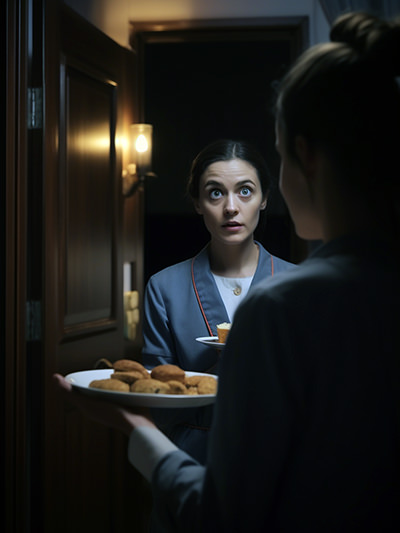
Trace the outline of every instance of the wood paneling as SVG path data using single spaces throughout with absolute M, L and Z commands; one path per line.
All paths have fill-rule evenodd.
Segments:
M 116 175 L 115 159 L 116 90 L 116 84 L 71 67 L 67 67 L 64 80 L 65 108 L 65 144 L 61 160 L 65 159 L 64 169 L 65 180 L 62 194 L 65 232 L 64 250 L 65 254 L 65 294 L 64 327 L 70 334 L 77 329 L 81 330 L 84 325 L 99 323 L 115 324 L 116 314 L 115 304 L 118 299 L 116 293 L 115 233 L 113 229 L 115 225 L 115 192 L 114 183 Z

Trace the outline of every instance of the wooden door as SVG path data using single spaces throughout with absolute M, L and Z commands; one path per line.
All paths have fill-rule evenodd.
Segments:
M 45 143 L 52 143 L 52 127 L 58 144 L 53 149 L 54 156 L 46 160 L 44 193 L 46 200 L 44 239 L 45 303 L 45 351 L 47 378 L 54 370 L 63 373 L 94 368 L 100 359 L 105 358 L 111 361 L 126 356 L 138 356 L 139 343 L 124 340 L 123 291 L 123 262 L 129 262 L 134 271 L 132 277 L 135 289 L 142 294 L 141 237 L 141 194 L 127 200 L 122 197 L 123 139 L 135 115 L 134 55 L 116 44 L 67 8 L 62 8 L 59 14 L 59 58 L 48 57 L 49 80 L 58 91 L 58 104 L 49 118 L 50 137 L 46 132 Z M 132 527 L 132 512 L 139 530 L 145 530 L 149 494 L 147 485 L 128 463 L 126 456 L 126 438 L 81 418 L 79 413 L 59 403 L 48 386 L 45 409 L 45 531 L 76 531 L 114 532 Z M 58 63 L 58 71 L 52 69 Z
M 89 422 L 58 398 L 50 384 L 53 372 L 66 373 L 94 368 L 100 358 L 140 357 L 140 336 L 133 340 L 124 338 L 123 265 L 126 261 L 132 268 L 132 286 L 142 297 L 143 281 L 143 197 L 141 192 L 126 200 L 122 195 L 123 141 L 130 123 L 136 120 L 135 55 L 119 46 L 58 1 L 9 0 L 8 5 L 10 78 L 7 100 L 12 121 L 7 120 L 7 240 L 6 305 L 8 317 L 4 369 L 6 420 L 6 496 L 4 519 L 7 531 L 55 533 L 96 531 L 107 533 L 132 529 L 132 514 L 138 531 L 145 531 L 150 503 L 149 487 L 127 462 L 125 437 Z

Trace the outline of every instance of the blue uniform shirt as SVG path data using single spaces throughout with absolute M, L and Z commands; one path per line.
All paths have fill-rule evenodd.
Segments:
M 152 276 L 147 284 L 144 303 L 144 322 L 143 329 L 144 343 L 142 355 L 144 365 L 148 368 L 167 363 L 177 365 L 185 370 L 201 372 L 217 373 L 218 362 L 221 352 L 196 341 L 196 337 L 216 335 L 216 324 L 230 321 L 210 268 L 208 249 L 208 244 L 197 256 L 167 268 Z M 201 462 L 205 463 L 207 434 L 211 424 L 212 406 L 199 408 L 153 410 L 152 414 L 160 428 L 179 446 Z M 294 265 L 272 255 L 257 242 L 260 251 L 258 263 L 250 289 L 263 280 Z

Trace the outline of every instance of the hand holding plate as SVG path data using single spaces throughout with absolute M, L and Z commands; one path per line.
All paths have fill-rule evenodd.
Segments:
M 111 402 L 105 401 L 97 397 L 85 395 L 73 388 L 71 384 L 64 377 L 59 374 L 53 374 L 53 380 L 57 389 L 68 402 L 76 407 L 86 416 L 91 419 L 108 427 L 119 430 L 128 435 L 129 435 L 134 428 L 141 426 L 145 426 L 156 427 L 151 420 L 148 409 L 138 407 L 134 409 L 124 407 Z

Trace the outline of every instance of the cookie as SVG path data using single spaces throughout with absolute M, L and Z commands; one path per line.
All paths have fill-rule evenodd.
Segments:
M 168 394 L 170 389 L 168 383 L 153 379 L 141 379 L 134 382 L 130 387 L 130 391 L 134 393 L 142 393 L 163 394 Z
M 199 394 L 216 394 L 217 390 L 217 380 L 214 378 L 210 376 L 200 376 L 200 378 L 197 385 L 197 389 Z
M 199 381 L 201 377 L 202 376 L 194 375 L 192 376 L 186 376 L 184 382 L 187 387 L 197 387 Z
M 170 388 L 169 394 L 187 394 L 187 389 L 185 385 L 181 382 L 172 380 L 167 382 Z
M 116 391 L 125 392 L 129 392 L 130 388 L 128 384 L 119 380 L 107 379 L 102 379 L 98 380 L 94 380 L 90 382 L 89 387 L 98 389 Z
M 189 394 L 216 394 L 217 388 L 217 380 L 212 376 L 196 375 L 191 376 L 187 376 L 185 379 L 185 385 Z
M 138 371 L 143 373 L 144 374 L 148 374 L 147 370 L 146 369 L 142 364 L 137 361 L 126 359 L 121 359 L 114 362 L 113 365 L 114 370 L 122 372 L 133 371 Z
M 189 395 L 198 395 L 198 393 L 197 386 L 190 386 L 186 388 L 186 394 Z
M 183 383 L 185 379 L 185 371 L 177 366 L 172 364 L 165 364 L 163 365 L 159 365 L 153 368 L 151 372 L 151 378 L 164 382 L 171 381 L 178 381 Z
M 110 378 L 119 380 L 129 384 L 133 383 L 139 379 L 150 379 L 150 375 L 146 372 L 146 374 L 143 373 L 139 371 L 132 370 L 132 371 L 121 372 L 117 371 L 111 374 Z

